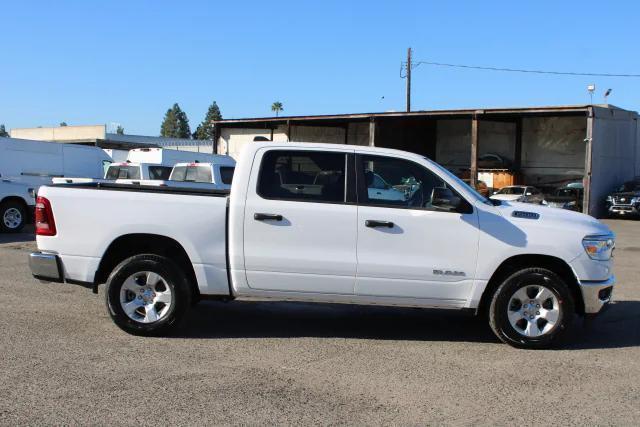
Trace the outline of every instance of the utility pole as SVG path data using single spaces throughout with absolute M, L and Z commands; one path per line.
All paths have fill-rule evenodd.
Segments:
M 406 80 L 407 78 L 406 87 L 406 111 L 409 112 L 411 111 L 411 71 L 412 65 L 411 61 L 412 49 L 408 47 L 407 55 L 407 59 Z

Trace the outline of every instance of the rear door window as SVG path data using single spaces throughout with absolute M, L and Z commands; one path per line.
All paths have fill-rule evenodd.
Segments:
M 345 176 L 346 154 L 340 153 L 288 150 L 270 150 L 263 156 L 259 176 L 257 193 L 263 198 L 285 200 L 340 203 L 345 202 Z

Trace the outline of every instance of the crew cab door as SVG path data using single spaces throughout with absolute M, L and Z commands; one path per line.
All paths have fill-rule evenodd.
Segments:
M 251 174 L 247 195 L 244 220 L 244 253 L 246 277 L 250 288 L 261 290 L 292 292 L 344 294 L 353 294 L 356 270 L 356 249 L 357 207 L 355 203 L 355 185 L 348 188 L 347 181 L 353 181 L 354 166 L 353 155 L 346 151 L 329 152 L 318 150 L 282 149 L 273 147 L 257 151 L 253 169 L 260 172 Z M 347 160 L 351 158 L 351 167 L 347 167 Z
M 439 306 L 460 306 L 466 301 L 471 291 L 476 268 L 479 233 L 477 216 L 474 212 L 472 206 L 459 196 L 443 179 L 423 165 L 401 158 L 381 156 L 358 155 L 356 160 L 359 204 L 358 215 L 358 240 L 357 245 L 358 267 L 355 294 L 360 296 L 403 297 L 427 299 Z M 454 204 L 459 201 L 458 207 L 454 209 Z

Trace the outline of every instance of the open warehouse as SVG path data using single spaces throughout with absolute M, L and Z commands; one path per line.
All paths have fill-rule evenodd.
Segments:
M 216 152 L 236 157 L 244 145 L 259 140 L 314 142 L 375 146 L 405 150 L 424 155 L 444 166 L 457 175 L 472 180 L 481 179 L 492 189 L 508 184 L 533 185 L 546 192 L 569 182 L 582 181 L 584 186 L 583 211 L 595 216 L 604 215 L 604 199 L 611 190 L 625 181 L 640 175 L 640 141 L 637 123 L 638 113 L 609 105 L 581 105 L 530 108 L 449 110 L 282 117 L 224 120 L 216 122 Z

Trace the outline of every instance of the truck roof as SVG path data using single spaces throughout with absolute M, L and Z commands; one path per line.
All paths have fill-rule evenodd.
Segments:
M 244 149 L 251 149 L 255 151 L 261 148 L 268 147 L 306 149 L 320 149 L 336 151 L 337 150 L 354 150 L 359 153 L 385 155 L 383 154 L 398 155 L 406 158 L 423 159 L 426 157 L 418 154 L 405 151 L 388 148 L 354 145 L 323 143 L 303 142 L 286 142 L 260 141 L 247 144 Z

